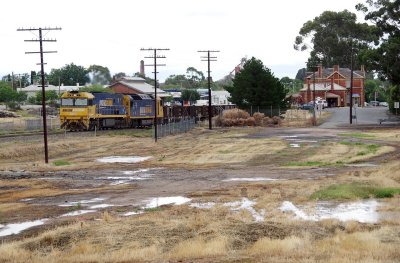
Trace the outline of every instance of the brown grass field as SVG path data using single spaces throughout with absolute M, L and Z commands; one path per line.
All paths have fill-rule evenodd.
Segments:
M 284 200 L 312 208 L 317 201 L 310 199 L 311 194 L 332 185 L 352 183 L 383 187 L 400 188 L 400 129 L 385 129 L 362 131 L 344 131 L 253 127 L 249 128 L 217 128 L 211 131 L 199 127 L 189 133 L 163 138 L 156 143 L 149 137 L 137 137 L 133 134 L 121 134 L 112 131 L 98 134 L 97 138 L 90 134 L 71 136 L 56 135 L 49 140 L 50 164 L 43 164 L 43 146 L 40 138 L 29 140 L 8 139 L 0 141 L 0 171 L 20 171 L 50 175 L 56 172 L 119 170 L 118 164 L 106 164 L 95 162 L 96 158 L 115 155 L 122 156 L 153 156 L 150 160 L 140 163 L 139 168 L 162 167 L 166 169 L 183 169 L 187 171 L 234 171 L 246 178 L 256 173 L 268 177 L 273 170 L 283 174 L 295 174 L 297 169 L 315 176 L 320 168 L 327 167 L 333 175 L 316 177 L 312 180 L 297 177 L 287 180 L 251 182 L 244 182 L 208 189 L 199 189 L 186 194 L 195 203 L 215 202 L 215 206 L 208 209 L 200 209 L 187 205 L 165 205 L 131 217 L 120 216 L 118 207 L 109 208 L 90 216 L 83 216 L 23 232 L 19 235 L 5 238 L 0 246 L 0 262 L 326 262 L 330 263 L 375 262 L 400 262 L 400 194 L 381 199 L 382 204 L 378 209 L 383 216 L 378 223 L 363 223 L 330 219 L 311 221 L 294 219 L 292 214 L 282 212 L 278 209 Z M 40 218 L 55 218 L 62 213 L 61 207 L 37 212 L 37 206 L 19 201 L 24 198 L 68 196 L 74 192 L 53 180 L 38 180 L 33 177 L 24 179 L 0 178 L 0 224 L 18 222 L 18 218 L 29 220 Z M 223 204 L 240 200 L 245 197 L 254 201 L 256 211 L 265 210 L 264 221 L 256 221 L 248 210 L 233 211 Z M 308 132 L 318 140 L 317 144 L 305 144 L 298 148 L 290 148 L 282 135 L 288 132 L 294 134 Z M 137 190 L 138 185 L 83 187 L 81 191 L 94 194 L 104 192 L 123 193 Z M 366 162 L 373 162 L 379 166 L 365 167 L 346 166 Z M 57 166 L 52 163 L 57 160 L 67 161 L 69 165 Z M 321 139 L 320 133 L 329 133 L 330 139 Z M 287 164 L 294 161 L 298 162 L 298 166 Z M 367 136 L 360 138 L 359 133 Z M 312 163 L 305 167 L 300 165 Z

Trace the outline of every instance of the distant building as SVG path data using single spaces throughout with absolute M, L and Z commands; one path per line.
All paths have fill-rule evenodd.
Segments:
M 307 73 L 304 82 L 304 86 L 299 93 L 302 97 L 305 103 L 312 102 L 314 97 L 319 97 L 326 100 L 328 104 L 328 107 L 340 107 L 349 105 L 350 101 L 350 92 L 351 70 L 348 68 L 340 68 L 338 64 L 331 68 L 323 68 L 321 64 L 319 64 L 316 72 Z M 363 106 L 365 101 L 365 92 L 364 90 L 365 74 L 363 65 L 360 70 L 353 70 L 353 94 L 352 99 L 353 105 Z M 315 88 L 315 95 L 314 92 L 314 86 Z
M 62 94 L 67 91 L 78 90 L 80 90 L 78 89 L 85 86 L 78 86 L 80 85 L 74 86 L 66 86 L 62 85 L 60 86 L 49 85 L 45 86 L 45 91 L 55 91 L 58 95 Z M 24 88 L 18 88 L 18 91 L 21 91 L 26 93 L 28 98 L 36 96 L 36 93 L 40 91 L 41 93 L 42 89 L 42 86 L 40 85 L 32 84 L 34 85 L 30 85 Z
M 143 94 L 154 95 L 154 86 L 151 85 L 145 82 L 145 79 L 138 77 L 122 77 L 122 78 L 116 81 L 116 82 L 109 86 L 115 93 L 132 94 Z M 165 97 L 169 95 L 164 91 L 160 89 L 158 88 L 157 88 L 157 96 L 161 97 Z

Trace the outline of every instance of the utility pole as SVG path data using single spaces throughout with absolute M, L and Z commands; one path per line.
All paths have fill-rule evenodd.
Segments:
M 147 58 L 153 58 L 154 60 L 154 64 L 143 65 L 146 66 L 154 66 L 154 110 L 155 108 L 154 117 L 154 125 L 155 135 L 154 133 L 155 138 L 155 142 L 157 142 L 157 115 L 158 111 L 157 94 L 157 66 L 167 66 L 164 64 L 157 64 L 157 58 L 167 58 L 164 56 L 157 55 L 157 51 L 166 51 L 170 49 L 164 48 L 148 48 L 146 49 L 142 48 L 139 50 L 144 51 L 152 51 L 154 52 L 153 56 L 144 57 Z
M 210 62 L 213 61 L 217 61 L 216 58 L 218 57 L 211 57 L 210 54 L 219 52 L 221 51 L 208 50 L 204 50 L 206 51 L 197 51 L 200 52 L 207 53 L 207 57 L 201 57 L 202 59 L 202 61 L 207 61 L 208 63 L 208 104 L 209 129 L 212 130 L 212 116 L 211 97 L 211 79 L 210 72 L 211 74 L 210 67 Z
M 350 124 L 352 124 L 353 115 L 352 111 L 353 97 L 353 41 L 351 44 L 351 68 L 350 85 L 350 106 L 349 110 L 350 118 Z
M 41 66 L 41 72 L 42 94 L 42 107 L 43 127 L 45 155 L 45 162 L 47 165 L 48 161 L 48 155 L 47 132 L 46 110 L 45 89 L 45 75 L 44 68 L 45 62 L 44 64 L 43 54 L 46 53 L 57 53 L 57 51 L 43 51 L 43 42 L 56 42 L 56 40 L 54 39 L 43 39 L 43 36 L 42 31 L 60 30 L 62 29 L 57 27 L 53 28 L 49 28 L 47 27 L 43 28 L 39 27 L 40 28 L 33 28 L 25 29 L 21 28 L 16 30 L 19 31 L 38 31 L 39 33 L 39 39 L 25 40 L 25 42 L 39 42 L 40 46 L 40 51 L 38 52 L 25 52 L 25 54 L 40 54 L 40 63 L 36 64 Z

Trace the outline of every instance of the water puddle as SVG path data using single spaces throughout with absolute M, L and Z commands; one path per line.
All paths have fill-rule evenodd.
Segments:
M 98 209 L 103 208 L 112 207 L 115 205 L 109 204 L 99 204 L 91 206 L 90 205 L 89 209 Z
M 96 159 L 97 162 L 108 163 L 136 163 L 145 161 L 153 157 L 149 156 L 144 157 L 136 156 L 109 156 L 111 157 L 107 157 Z
M 296 135 L 288 135 L 286 136 L 280 136 L 278 137 L 285 138 L 298 138 L 298 136 Z
M 289 145 L 291 148 L 300 148 L 300 145 L 298 144 L 293 143 Z
M 84 200 L 68 202 L 66 200 L 66 203 L 58 205 L 61 207 L 70 207 L 74 206 L 85 205 L 93 203 L 97 203 L 101 202 L 105 200 L 105 198 L 95 198 L 88 200 Z
M 264 221 L 265 215 L 265 211 L 266 210 L 262 209 L 258 212 L 252 207 L 257 203 L 254 201 L 250 200 L 247 198 L 243 198 L 241 199 L 243 200 L 239 201 L 224 203 L 223 206 L 231 207 L 230 208 L 230 210 L 233 211 L 245 210 L 249 211 L 255 221 L 258 222 Z M 194 203 L 190 204 L 191 207 L 203 209 L 210 209 L 216 205 L 214 202 L 209 202 L 205 203 Z
M 347 203 L 343 203 L 338 205 L 332 202 L 318 202 L 315 207 L 313 213 L 308 214 L 301 209 L 297 207 L 292 203 L 288 201 L 284 201 L 279 209 L 284 212 L 290 212 L 294 213 L 296 219 L 300 219 L 313 221 L 317 221 L 325 219 L 337 219 L 341 221 L 347 221 L 352 220 L 357 221 L 361 223 L 376 223 L 379 219 L 379 215 L 377 211 L 379 204 L 376 200 L 366 200 L 368 201 L 363 201 Z
M 275 181 L 280 179 L 269 178 L 263 177 L 255 177 L 253 178 L 231 178 L 223 180 L 221 180 L 226 182 L 230 181 L 234 181 L 245 182 L 249 182 L 266 181 Z
M 10 224 L 4 225 L 0 225 L 0 237 L 2 236 L 6 236 L 15 234 L 19 234 L 20 232 L 33 227 L 42 225 L 49 219 L 39 219 L 41 220 L 30 221 L 19 223 Z
M 62 215 L 58 217 L 62 217 L 75 216 L 82 215 L 84 214 L 96 212 L 98 210 L 79 210 L 71 212 L 70 212 Z
M 344 166 L 353 167 L 378 167 L 378 165 L 371 163 L 360 163 L 356 164 L 348 164 Z
M 131 211 L 133 212 L 128 212 L 122 215 L 125 216 L 130 216 L 135 215 L 142 214 L 145 212 L 141 211 Z
M 144 208 L 154 208 L 158 207 L 162 205 L 174 204 L 175 205 L 181 205 L 190 202 L 191 200 L 192 199 L 180 196 L 177 196 L 173 197 L 159 197 L 151 199 L 145 206 Z

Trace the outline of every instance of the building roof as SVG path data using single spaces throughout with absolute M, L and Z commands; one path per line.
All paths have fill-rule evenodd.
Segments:
M 325 79 L 330 77 L 336 72 L 345 78 L 348 79 L 352 78 L 351 77 L 351 69 L 347 68 L 339 68 L 339 70 L 337 71 L 333 68 L 323 68 L 322 71 L 322 78 L 326 78 Z M 353 78 L 364 78 L 364 72 L 359 70 L 354 70 L 353 73 Z M 308 73 L 309 75 L 305 78 L 314 78 L 314 74 L 315 74 L 315 78 L 319 78 L 318 73 L 318 71 L 312 73 Z
M 77 90 L 80 88 L 77 86 L 63 86 L 65 85 L 60 86 L 49 85 L 45 86 L 45 88 L 46 91 L 52 91 L 52 90 L 56 91 L 60 90 L 61 91 L 66 91 Z M 19 89 L 20 91 L 27 92 L 33 92 L 42 91 L 42 86 L 40 85 L 30 85 L 26 87 Z M 81 85 L 80 87 L 82 87 Z
M 315 83 L 315 90 L 318 91 L 330 91 L 331 89 L 331 83 L 327 82 L 325 83 Z M 346 88 L 338 84 L 334 83 L 333 91 L 334 90 L 338 91 L 342 91 L 346 90 Z M 308 87 L 308 84 L 304 84 L 302 89 L 299 91 L 307 91 Z M 312 82 L 310 85 L 310 89 L 313 90 L 314 90 L 314 85 Z
M 150 94 L 148 95 L 154 94 L 154 86 L 151 85 L 145 82 L 145 79 L 138 77 L 124 77 L 120 79 L 120 80 L 113 84 L 108 87 L 112 87 L 118 83 L 123 85 L 129 88 L 139 91 L 139 93 Z M 158 88 L 157 87 L 157 92 L 160 97 L 162 97 L 165 93 L 166 92 L 162 90 Z

